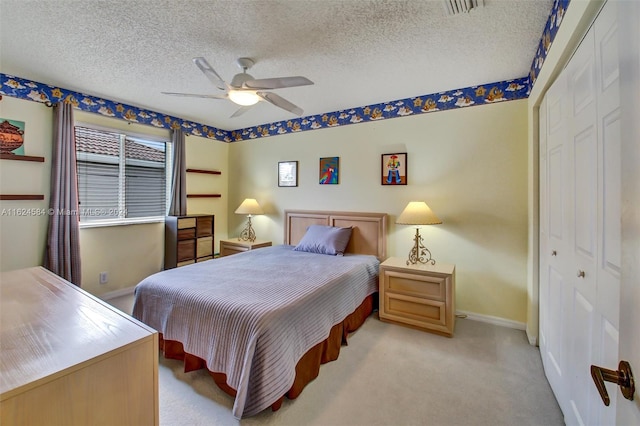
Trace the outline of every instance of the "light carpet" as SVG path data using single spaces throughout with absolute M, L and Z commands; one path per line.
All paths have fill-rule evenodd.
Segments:
M 160 358 L 159 382 L 160 425 L 317 425 L 321 426 L 392 425 L 450 425 L 454 426 L 489 425 L 564 425 L 563 416 L 543 372 L 539 349 L 529 344 L 523 331 L 465 319 L 457 319 L 454 338 L 449 338 L 379 321 L 375 314 L 368 318 L 363 326 L 349 337 L 349 345 L 342 348 L 338 360 L 321 366 L 319 377 L 309 384 L 296 400 L 285 400 L 281 409 L 275 412 L 266 410 L 256 416 L 238 421 L 231 414 L 233 399 L 218 388 L 205 370 L 184 373 L 182 362 Z M 131 313 L 131 297 L 108 301 L 125 312 Z

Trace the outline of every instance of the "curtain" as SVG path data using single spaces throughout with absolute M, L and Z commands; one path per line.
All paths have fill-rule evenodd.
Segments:
M 54 106 L 54 126 L 52 160 L 49 224 L 45 260 L 45 267 L 57 275 L 78 286 L 81 286 L 81 268 L 79 244 L 79 212 L 74 125 L 73 105 L 69 102 L 65 101 Z
M 174 216 L 181 216 L 187 214 L 186 183 L 186 166 L 185 143 L 185 135 L 181 129 L 173 129 L 172 133 L 173 157 L 172 185 L 171 190 L 171 200 L 168 214 Z

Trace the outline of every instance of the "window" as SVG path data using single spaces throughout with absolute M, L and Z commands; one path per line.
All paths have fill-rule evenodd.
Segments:
M 80 212 L 80 221 L 86 223 L 99 221 L 112 223 L 131 222 L 136 218 L 165 217 L 170 193 L 171 169 L 170 142 L 136 137 L 115 131 L 100 130 L 76 126 L 75 131 Z

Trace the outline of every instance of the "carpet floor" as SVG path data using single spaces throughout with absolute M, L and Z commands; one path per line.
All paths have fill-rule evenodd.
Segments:
M 349 345 L 342 348 L 339 359 L 322 366 L 319 377 L 309 384 L 297 399 L 284 401 L 282 408 L 274 413 L 269 408 L 256 416 L 237 421 L 231 414 L 233 399 L 218 388 L 205 370 L 184 373 L 182 362 L 160 358 L 159 384 L 160 425 L 307 425 L 330 426 L 383 425 L 449 425 L 454 426 L 497 425 L 564 425 L 563 416 L 543 372 L 539 349 L 529 344 L 523 331 L 465 319 L 457 319 L 454 337 L 449 338 L 379 321 L 375 313 L 368 318 L 363 326 L 349 337 Z M 125 312 L 131 313 L 131 296 L 108 301 Z

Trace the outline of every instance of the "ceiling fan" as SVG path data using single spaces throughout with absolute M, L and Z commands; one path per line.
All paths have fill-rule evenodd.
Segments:
M 230 83 L 226 83 L 203 57 L 195 57 L 192 61 L 218 89 L 226 91 L 219 95 L 192 94 L 169 92 L 160 92 L 168 95 L 190 97 L 221 99 L 227 99 L 241 106 L 230 118 L 239 116 L 247 111 L 260 100 L 266 101 L 278 107 L 300 116 L 303 114 L 303 110 L 289 101 L 274 93 L 265 90 L 294 87 L 315 84 L 303 76 L 280 77 L 276 78 L 256 79 L 246 72 L 254 65 L 254 60 L 244 57 L 235 61 L 242 71 L 234 76 Z

